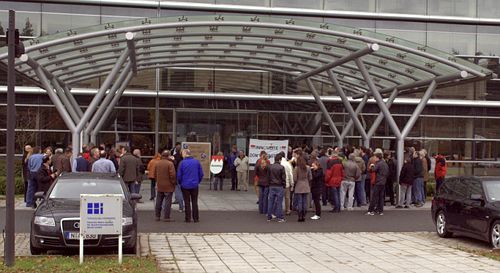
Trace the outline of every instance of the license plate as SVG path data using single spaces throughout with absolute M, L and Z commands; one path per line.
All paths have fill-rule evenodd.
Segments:
M 73 240 L 78 240 L 80 239 L 80 235 L 79 233 L 67 232 L 66 233 L 66 239 Z M 98 239 L 98 234 L 85 234 L 87 235 L 83 235 L 85 241 L 86 240 Z

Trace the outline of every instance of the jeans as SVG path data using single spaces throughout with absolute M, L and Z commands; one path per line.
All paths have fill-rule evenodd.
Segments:
M 223 189 L 223 178 L 221 177 L 214 176 L 212 182 L 213 180 L 213 190 L 217 191 L 218 186 L 221 192 Z
M 158 195 L 156 199 L 155 210 L 155 216 L 159 219 L 161 212 L 163 206 L 164 215 L 164 219 L 170 219 L 171 208 L 172 202 L 173 192 L 158 192 Z M 163 200 L 165 200 L 165 204 L 163 204 Z
M 357 206 L 362 206 L 366 205 L 366 201 L 365 184 L 364 175 L 362 175 L 362 177 L 361 181 L 356 181 L 355 184 L 355 198 Z
M 199 221 L 198 200 L 198 188 L 190 189 L 186 189 L 182 188 L 183 197 L 185 202 L 185 219 L 186 223 L 191 221 L 191 216 L 194 221 L 197 222 Z M 191 213 L 191 209 L 192 211 L 192 216 Z
M 333 211 L 336 212 L 340 212 L 340 187 L 329 187 L 330 194 L 329 192 L 330 197 L 330 201 L 333 207 Z
M 238 182 L 236 169 L 235 168 L 230 170 L 231 174 L 231 190 L 237 190 L 238 188 Z
M 156 179 L 152 178 L 150 179 L 151 183 L 150 196 L 150 200 L 153 200 L 156 196 Z
M 312 198 L 314 203 L 315 211 L 315 215 L 320 216 L 321 216 L 321 201 L 320 203 L 321 196 L 321 192 L 312 192 Z
M 377 212 L 382 213 L 384 209 L 385 189 L 385 185 L 374 185 L 373 188 L 372 197 L 370 201 L 370 205 L 368 211 L 371 212 Z
M 424 188 L 423 178 L 416 178 L 415 177 L 413 190 L 415 194 L 415 200 L 417 204 L 423 204 L 425 199 L 424 195 L 423 186 Z
M 403 206 L 403 205 L 410 206 L 411 202 L 412 192 L 412 185 L 404 184 L 400 184 L 400 196 L 398 205 Z
M 386 196 L 389 196 L 391 205 L 393 205 L 395 204 L 394 189 L 394 184 L 392 180 L 393 179 L 388 178 L 386 182 L 385 188 L 385 192 Z M 385 197 L 384 198 L 385 200 Z
M 340 196 L 340 207 L 344 209 L 344 205 L 347 209 L 351 209 L 353 205 L 353 201 L 355 185 L 355 182 L 346 180 L 343 180 L 341 185 Z M 346 192 L 348 196 L 347 205 L 345 205 L 345 200 Z
M 330 191 L 328 187 L 325 184 L 322 189 L 321 197 L 323 205 L 326 206 L 328 201 L 330 200 L 329 195 L 329 191 Z
M 131 181 L 126 181 L 125 183 L 127 187 L 127 188 L 131 194 L 134 193 L 135 193 L 135 184 L 134 186 L 135 182 L 134 181 L 130 182 Z
M 305 217 L 307 211 L 308 205 L 307 199 L 308 193 L 295 193 L 294 195 L 294 199 L 296 199 L 297 205 L 297 211 L 300 218 L 300 216 Z
M 439 189 L 442 185 L 444 181 L 444 178 L 436 178 L 436 189 L 435 193 L 436 193 L 440 190 Z
M 35 201 L 34 196 L 38 188 L 37 182 L 36 178 L 37 172 L 30 172 L 30 176 L 28 180 L 27 198 L 26 205 L 28 207 L 32 207 L 35 205 Z
M 248 190 L 248 171 L 240 171 L 242 172 L 237 172 L 237 178 L 239 186 L 239 190 L 249 191 Z
M 268 209 L 268 203 L 269 187 L 267 186 L 260 186 L 259 184 L 259 212 L 260 214 L 264 214 L 267 213 Z
M 278 186 L 274 186 L 272 187 L 268 187 L 269 191 L 268 198 L 268 203 L 267 218 L 268 220 L 272 219 L 272 215 L 274 214 L 279 219 L 283 219 L 283 200 L 284 190 L 282 187 Z
M 175 194 L 175 203 L 176 201 L 179 205 L 179 210 L 184 210 L 184 201 L 183 194 L 181 188 L 179 184 L 176 185 L 174 196 Z
M 141 185 L 142 183 L 140 182 L 136 182 L 138 183 L 134 183 L 134 189 L 133 187 L 134 193 L 138 193 L 138 194 L 140 193 Z

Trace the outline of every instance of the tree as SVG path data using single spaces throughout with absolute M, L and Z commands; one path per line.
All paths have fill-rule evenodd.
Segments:
M 5 35 L 5 32 L 3 27 L 0 21 L 0 35 Z
M 22 31 L 21 35 L 24 36 L 34 36 L 34 31 L 33 26 L 28 17 L 26 20 L 25 26 Z

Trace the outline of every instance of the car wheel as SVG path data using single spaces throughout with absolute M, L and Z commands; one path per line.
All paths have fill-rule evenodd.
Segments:
M 41 255 L 43 252 L 44 251 L 40 248 L 34 247 L 30 239 L 30 251 L 32 255 Z
M 490 237 L 490 242 L 493 248 L 496 249 L 500 249 L 500 221 L 495 221 L 492 226 L 491 228 Z
M 451 237 L 452 233 L 447 230 L 447 220 L 445 215 L 443 211 L 439 211 L 436 217 L 436 230 L 438 235 L 443 238 Z

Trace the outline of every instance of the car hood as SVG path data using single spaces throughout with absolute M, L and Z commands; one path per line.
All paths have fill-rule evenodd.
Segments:
M 68 199 L 49 199 L 44 202 L 40 206 L 35 215 L 50 215 L 57 219 L 73 217 L 80 217 L 80 200 Z M 123 201 L 123 215 L 126 217 L 132 217 L 134 213 L 134 210 L 127 201 Z

